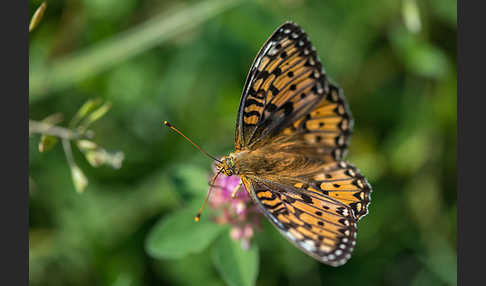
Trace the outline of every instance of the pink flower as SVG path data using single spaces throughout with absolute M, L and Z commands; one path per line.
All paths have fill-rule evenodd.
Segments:
M 233 200 L 232 194 L 241 182 L 239 176 L 227 176 L 220 174 L 215 181 L 209 201 L 211 208 L 217 211 L 217 215 L 212 219 L 220 224 L 228 224 L 232 226 L 230 233 L 231 238 L 236 241 L 240 241 L 242 248 L 249 249 L 251 239 L 254 235 L 254 229 L 261 229 L 260 222 L 260 212 L 256 204 L 255 206 L 243 184 Z M 213 171 L 213 176 L 218 172 L 214 166 Z
M 253 236 L 254 234 L 253 227 L 249 224 L 244 225 L 246 226 L 240 227 L 233 227 L 230 232 L 230 235 L 232 239 L 237 241 L 239 240 L 241 241 L 241 245 L 243 249 L 248 250 L 250 246 L 250 240 Z

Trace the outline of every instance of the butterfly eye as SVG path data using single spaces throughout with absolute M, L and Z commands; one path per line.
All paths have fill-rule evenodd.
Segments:
M 223 173 L 227 176 L 231 176 L 233 175 L 233 171 L 232 170 L 230 167 L 231 166 L 226 165 L 224 166 L 223 167 Z
M 232 176 L 233 174 L 233 172 L 229 169 L 225 169 L 224 173 L 225 173 L 226 176 Z

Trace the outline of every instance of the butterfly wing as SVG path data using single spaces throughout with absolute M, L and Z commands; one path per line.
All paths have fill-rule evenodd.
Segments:
M 306 34 L 300 27 L 293 23 L 287 22 L 278 28 L 264 44 L 254 61 L 247 77 L 237 116 L 235 147 L 239 150 L 245 147 L 252 149 L 257 148 L 262 138 L 268 139 L 279 133 L 293 122 L 311 111 L 329 91 L 329 85 L 315 51 Z
M 322 165 L 315 170 L 310 171 L 306 173 L 302 173 L 292 179 L 298 183 L 294 183 L 294 186 L 316 195 L 322 195 L 338 201 L 350 208 L 353 212 L 355 219 L 359 220 L 368 213 L 368 208 L 371 198 L 371 186 L 365 178 L 356 167 L 349 163 L 344 161 L 340 161 Z
M 339 88 L 328 81 L 314 48 L 303 30 L 294 23 L 288 22 L 279 27 L 265 43 L 253 63 L 246 81 L 238 113 L 236 131 L 236 151 L 245 148 L 255 149 L 267 143 L 272 138 L 286 134 L 289 140 L 306 142 L 303 149 L 310 149 L 324 161 L 341 160 L 344 156 L 353 125 L 351 113 Z
M 300 150 L 306 152 L 307 156 L 321 159 L 326 162 L 337 161 L 342 160 L 346 154 L 353 126 L 353 121 L 351 113 L 340 88 L 331 83 L 329 85 L 330 89 L 328 94 L 323 98 L 313 110 L 303 117 L 295 121 L 279 135 L 287 137 L 286 141 L 301 142 Z
M 333 266 L 339 266 L 347 262 L 350 257 L 354 247 L 356 238 L 356 221 L 352 210 L 344 204 L 329 197 L 308 192 L 304 189 L 269 181 L 263 181 L 242 177 L 242 181 L 256 203 L 265 215 L 282 234 L 291 242 L 306 253 L 321 262 Z

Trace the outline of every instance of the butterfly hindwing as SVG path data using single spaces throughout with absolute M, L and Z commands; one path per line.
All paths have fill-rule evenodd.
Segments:
M 329 162 L 337 160 L 342 160 L 346 154 L 353 126 L 353 121 L 351 113 L 339 87 L 330 83 L 330 91 L 319 103 L 312 111 L 283 130 L 282 134 L 288 137 L 288 140 L 301 141 L 304 143 L 301 149 L 305 149 L 308 155 L 312 157 L 318 157 L 325 162 Z
M 266 42 L 255 59 L 248 75 L 241 100 L 237 118 L 236 135 L 236 149 L 248 148 L 253 149 L 257 148 L 261 142 L 279 134 L 284 128 L 310 112 L 329 92 L 329 84 L 324 73 L 320 62 L 313 47 L 306 34 L 300 27 L 293 23 L 287 22 L 278 28 Z
M 315 194 L 304 189 L 289 185 L 283 185 L 278 183 L 258 181 L 242 177 L 242 180 L 254 200 L 263 212 L 284 236 L 307 254 L 324 263 L 333 266 L 338 266 L 343 264 L 349 259 L 354 248 L 356 237 L 356 222 L 352 209 L 338 201 L 323 195 Z
M 345 161 L 340 161 L 322 165 L 321 167 L 306 174 L 301 174 L 295 178 L 301 181 L 294 184 L 295 187 L 302 188 L 314 194 L 321 194 L 327 197 L 337 200 L 352 209 L 355 218 L 359 220 L 368 213 L 368 206 L 370 202 L 371 187 L 366 179 L 355 166 Z

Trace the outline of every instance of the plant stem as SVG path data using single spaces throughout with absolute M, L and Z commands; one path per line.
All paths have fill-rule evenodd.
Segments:
M 90 139 L 94 136 L 89 130 L 83 133 L 79 133 L 66 128 L 57 126 L 43 122 L 36 121 L 32 120 L 29 120 L 29 134 L 44 134 L 68 140 L 74 140 L 86 138 L 86 139 Z

